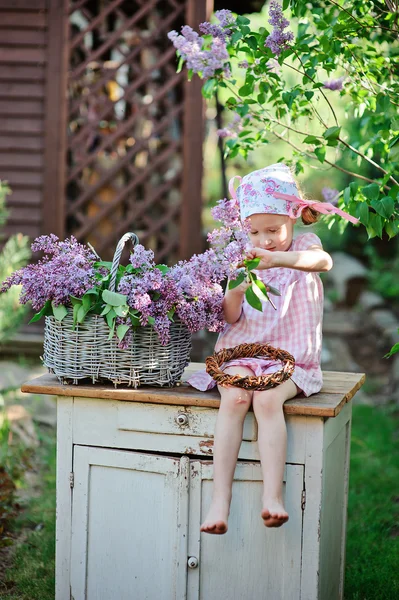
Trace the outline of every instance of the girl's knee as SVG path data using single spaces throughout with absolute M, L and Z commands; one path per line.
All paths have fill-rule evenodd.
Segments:
M 235 411 L 240 410 L 247 411 L 251 405 L 253 393 L 244 389 L 231 387 L 226 388 L 221 388 L 221 408 L 226 411 Z
M 275 388 L 270 390 L 262 391 L 255 391 L 253 395 L 253 407 L 255 412 L 259 411 L 267 415 L 272 416 L 272 415 L 282 411 L 282 408 L 284 403 L 284 399 L 278 392 Z

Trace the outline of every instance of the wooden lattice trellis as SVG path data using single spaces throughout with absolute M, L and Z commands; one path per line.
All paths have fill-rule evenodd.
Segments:
M 186 20 L 194 25 L 206 16 L 206 0 L 74 0 L 69 3 L 70 39 L 69 44 L 67 170 L 66 177 L 66 234 L 73 234 L 81 241 L 90 241 L 103 258 L 109 258 L 120 235 L 129 230 L 135 231 L 143 244 L 155 251 L 157 260 L 170 261 L 200 249 L 200 233 L 199 226 L 202 117 L 198 82 L 193 82 L 188 92 L 184 73 L 176 74 L 175 50 L 167 37 L 168 30 L 178 29 Z M 195 221 L 198 232 L 191 226 Z

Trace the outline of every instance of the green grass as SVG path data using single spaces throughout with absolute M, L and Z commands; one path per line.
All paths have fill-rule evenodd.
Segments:
M 54 600 L 55 578 L 54 570 L 55 566 L 55 484 L 56 480 L 55 467 L 55 435 L 42 430 L 38 432 L 41 443 L 34 464 L 39 467 L 42 484 L 40 496 L 31 499 L 26 507 L 15 520 L 12 533 L 26 535 L 24 542 L 16 546 L 12 567 L 7 572 L 6 579 L 3 585 L 9 588 L 9 592 L 3 592 L 0 584 L 0 600 Z
M 388 408 L 378 408 L 371 406 L 354 406 L 353 416 L 348 519 L 345 594 L 345 600 L 396 600 L 399 596 L 399 414 Z
M 347 547 L 346 567 L 345 600 L 396 600 L 399 595 L 399 414 L 391 409 L 368 406 L 355 406 L 353 418 Z M 31 500 L 28 507 L 17 518 L 14 530 L 29 530 L 27 539 L 17 547 L 13 564 L 7 575 L 7 581 L 15 583 L 8 593 L 2 593 L 0 588 L 0 600 L 54 600 L 55 506 L 55 437 L 41 432 L 41 447 L 37 453 L 43 479 L 42 495 Z

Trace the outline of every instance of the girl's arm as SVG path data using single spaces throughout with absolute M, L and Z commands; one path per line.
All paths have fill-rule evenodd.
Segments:
M 246 257 L 252 259 L 257 257 L 261 258 L 258 269 L 267 269 L 277 267 L 283 267 L 295 269 L 308 272 L 322 272 L 329 271 L 333 265 L 332 257 L 320 247 L 316 245 L 312 245 L 308 249 L 299 251 L 270 251 L 259 248 L 253 248 L 248 253 Z
M 232 324 L 239 320 L 241 314 L 243 301 L 246 289 L 251 285 L 245 281 L 235 288 L 231 289 L 227 288 L 223 302 L 223 309 L 225 321 L 229 324 Z

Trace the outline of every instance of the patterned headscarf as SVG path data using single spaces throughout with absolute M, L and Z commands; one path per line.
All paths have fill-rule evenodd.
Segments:
M 358 223 L 357 219 L 328 202 L 320 202 L 302 199 L 294 178 L 288 166 L 282 163 L 277 163 L 259 170 L 254 171 L 243 177 L 236 176 L 231 179 L 229 185 L 230 196 L 239 203 L 241 217 L 242 221 L 254 214 L 263 213 L 286 215 L 294 219 L 300 216 L 304 208 L 309 206 L 320 213 L 327 214 L 335 213 L 353 223 Z M 240 181 L 239 187 L 234 191 L 234 181 L 237 177 Z

